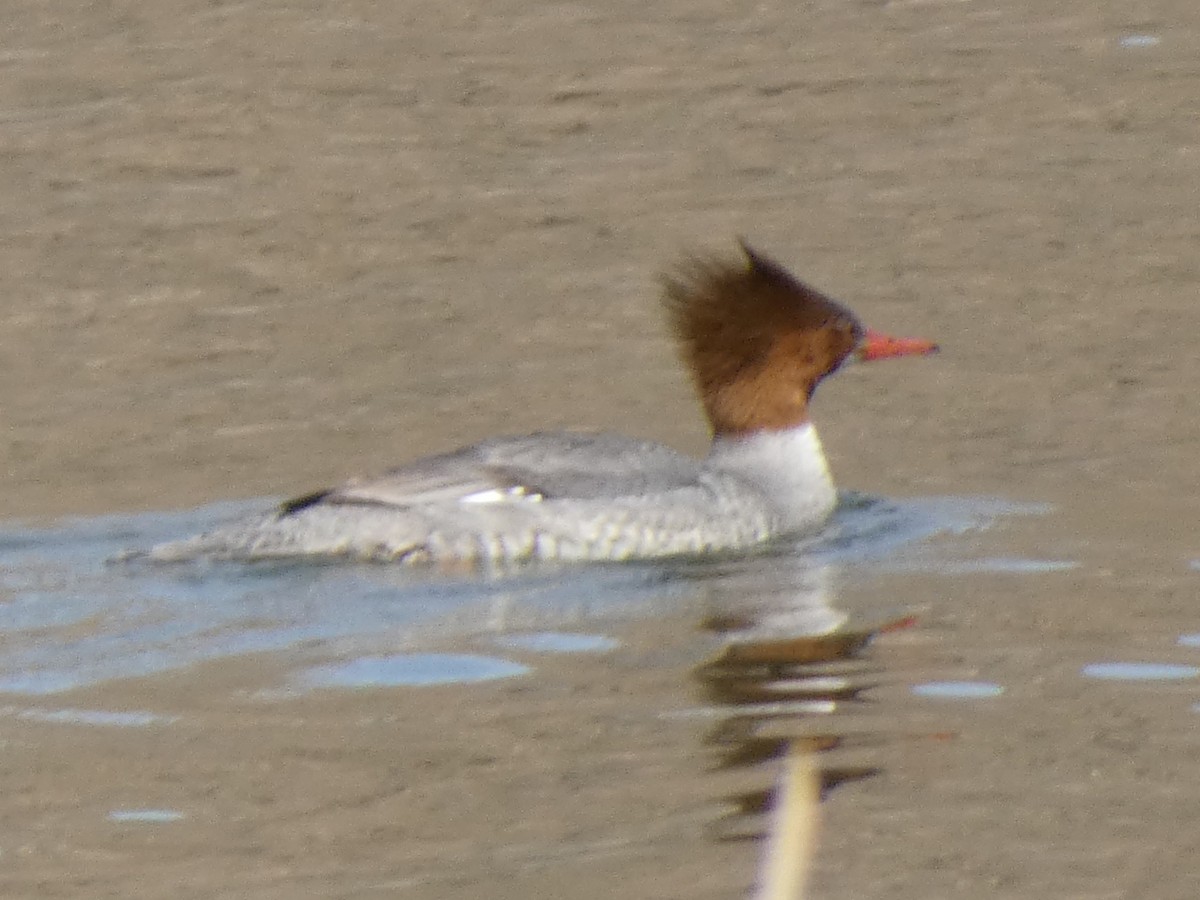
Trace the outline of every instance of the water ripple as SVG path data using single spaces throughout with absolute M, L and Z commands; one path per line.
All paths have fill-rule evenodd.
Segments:
M 743 578 L 747 597 L 771 592 L 774 581 L 802 595 L 801 585 L 827 567 L 999 566 L 1028 574 L 1056 569 L 1057 561 L 955 560 L 927 545 L 934 535 L 954 536 L 987 527 L 999 517 L 1043 513 L 1046 508 L 981 498 L 929 498 L 888 502 L 848 492 L 830 524 L 819 536 L 776 547 L 773 553 L 746 559 L 534 568 L 504 577 L 447 578 L 388 566 L 284 562 L 263 564 L 114 562 L 123 552 L 196 533 L 268 503 L 220 504 L 191 511 L 77 519 L 40 529 L 7 524 L 0 536 L 0 691 L 43 696 L 113 679 L 144 676 L 242 654 L 291 652 L 307 655 L 313 665 L 392 656 L 398 648 L 428 650 L 447 634 L 508 636 L 508 647 L 534 653 L 599 652 L 606 649 L 605 622 L 656 614 L 693 596 L 697 584 L 716 578 Z M 825 632 L 845 621 L 824 599 L 797 601 L 785 597 L 761 624 L 780 632 Z

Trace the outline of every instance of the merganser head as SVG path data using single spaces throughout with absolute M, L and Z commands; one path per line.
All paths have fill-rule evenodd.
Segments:
M 864 361 L 935 352 L 938 347 L 929 341 L 891 338 L 866 329 L 849 309 L 799 281 L 783 267 L 741 242 L 746 261 L 692 259 L 664 280 L 664 304 L 684 360 L 690 370 L 715 435 L 735 436 L 763 430 L 784 430 L 808 421 L 808 404 L 818 383 L 852 357 Z

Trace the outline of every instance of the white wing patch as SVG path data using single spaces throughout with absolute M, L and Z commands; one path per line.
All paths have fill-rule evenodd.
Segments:
M 462 496 L 459 502 L 470 504 L 504 503 L 519 500 L 527 502 L 542 502 L 545 498 L 541 493 L 521 485 L 515 485 L 507 488 L 495 488 L 479 491 Z

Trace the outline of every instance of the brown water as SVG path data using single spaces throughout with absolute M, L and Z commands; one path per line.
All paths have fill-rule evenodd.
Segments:
M 1191 4 L 901 2 L 736 5 L 670 1 L 658 4 L 106 3 L 68 12 L 32 4 L 10 11 L 0 42 L 0 270 L 6 440 L 0 447 L 5 519 L 184 509 L 212 501 L 291 493 L 495 432 L 566 426 L 613 428 L 698 451 L 704 431 L 656 316 L 653 275 L 681 252 L 749 237 L 884 330 L 937 338 L 940 357 L 848 372 L 821 388 L 816 413 L 839 483 L 885 497 L 990 497 L 1050 505 L 1045 515 L 1007 517 L 901 566 L 856 569 L 834 594 L 844 611 L 916 613 L 916 626 L 881 636 L 856 663 L 876 672 L 863 763 L 881 772 L 840 784 L 823 803 L 815 897 L 1196 897 L 1197 681 L 1089 678 L 1085 665 L 1128 662 L 1200 666 L 1200 651 L 1177 641 L 1197 631 L 1198 359 L 1196 146 L 1200 15 Z M 468 685 L 279 693 L 295 667 L 287 652 L 230 657 L 42 697 L 5 699 L 0 837 L 4 896 L 497 897 L 541 895 L 732 897 L 753 882 L 757 845 L 726 837 L 724 797 L 770 785 L 770 768 L 714 774 L 711 721 L 686 713 L 709 703 L 694 672 L 721 643 L 686 605 L 604 632 L 621 643 L 609 653 L 521 656 L 537 675 Z M 912 693 L 934 680 L 1002 686 L 994 698 L 947 700 Z M 4 604 L 14 615 L 42 585 L 11 563 Z M 104 616 L 74 622 L 62 648 L 108 633 Z M 147 724 L 97 724 L 77 711 L 156 714 Z

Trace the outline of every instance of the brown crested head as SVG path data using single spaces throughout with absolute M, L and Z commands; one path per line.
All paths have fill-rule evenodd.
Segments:
M 784 430 L 807 422 L 809 400 L 821 379 L 837 369 L 862 341 L 866 331 L 849 309 L 799 281 L 786 269 L 742 243 L 745 260 L 691 259 L 664 280 L 664 303 L 683 358 L 690 369 L 714 434 L 734 436 L 762 430 Z

